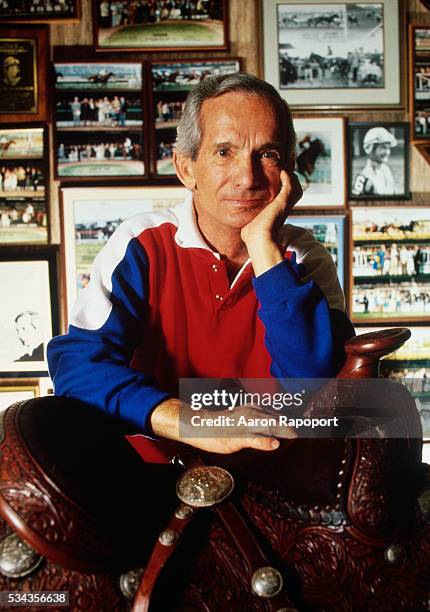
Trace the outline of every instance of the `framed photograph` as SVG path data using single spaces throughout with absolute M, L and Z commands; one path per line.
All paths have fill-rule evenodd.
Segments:
M 145 174 L 143 132 L 142 72 L 142 63 L 93 63 L 58 63 L 54 64 L 55 78 L 55 119 L 56 131 L 57 177 L 76 180 L 81 177 L 101 177 L 107 179 L 120 176 L 141 177 Z
M 49 249 L 24 252 L 14 255 L 0 254 L 0 280 L 4 296 L 0 306 L 0 326 L 2 341 L 0 348 L 0 371 L 2 376 L 13 376 L 23 372 L 28 376 L 40 376 L 47 372 L 46 355 L 46 345 L 50 338 L 59 333 L 59 324 L 57 290 L 56 259 L 57 249 Z
M 152 93 L 151 114 L 153 153 L 153 157 L 156 161 L 153 168 L 153 173 L 162 176 L 175 176 L 172 160 L 173 144 L 176 138 L 176 129 L 186 97 L 192 86 L 199 82 L 208 75 L 227 74 L 239 72 L 241 68 L 240 58 L 228 58 L 226 59 L 216 59 L 194 60 L 187 62 L 167 62 L 151 64 Z
M 54 395 L 54 386 L 52 380 L 49 376 L 45 377 L 39 378 L 38 383 L 38 389 L 39 393 L 38 393 L 40 397 L 46 397 L 44 396 Z
M 0 380 L 0 413 L 2 412 L 16 402 L 32 399 L 39 395 L 39 388 L 37 379 L 18 379 L 4 379 Z
M 305 228 L 313 234 L 317 240 L 323 244 L 330 253 L 337 268 L 339 281 L 343 289 L 345 288 L 345 216 L 289 216 L 286 223 Z
M 48 239 L 48 188 L 48 164 L 44 155 L 47 135 L 44 127 L 26 128 L 0 129 L 0 244 L 46 243 Z
M 379 209 L 368 207 L 366 208 L 354 208 L 352 212 L 352 279 L 353 283 L 351 311 L 354 322 L 398 322 L 430 320 L 430 208 L 423 208 L 404 209 L 400 208 L 387 208 Z
M 47 99 L 46 95 L 48 47 L 48 30 L 45 26 L 9 27 L 0 27 L 0 65 L 1 69 L 0 84 L 0 122 L 27 121 L 43 121 L 47 119 Z
M 358 2 L 354 0 L 330 0 L 317 2 L 313 0 L 263 0 L 264 34 L 264 77 L 277 88 L 290 105 L 311 108 L 322 107 L 345 108 L 401 106 L 400 67 L 399 8 L 398 0 L 387 0 Z M 318 95 L 310 95 L 311 90 L 318 90 Z
M 430 336 L 428 327 L 410 327 L 411 337 L 405 344 L 396 351 L 381 360 L 380 365 L 380 375 L 401 382 L 405 385 L 415 400 L 421 419 L 423 430 L 426 437 L 430 437 Z M 356 328 L 357 333 L 364 333 L 378 330 L 380 328 Z
M 11 0 L 5 0 L 0 5 L 0 20 L 27 23 L 53 23 L 78 21 L 80 14 L 80 0 Z
M 302 186 L 304 194 L 297 207 L 344 207 L 346 202 L 345 147 L 344 119 L 336 117 L 315 117 L 310 118 L 297 118 L 293 120 L 297 137 L 296 158 L 296 170 Z
M 93 0 L 93 15 L 95 47 L 97 51 L 167 51 L 190 50 L 226 50 L 228 46 L 228 0 L 204 0 L 197 2 L 123 2 L 104 0 Z
M 63 277 L 65 281 L 66 311 L 67 319 L 71 308 L 79 292 L 87 286 L 90 280 L 90 271 L 94 259 L 121 222 L 136 214 L 173 207 L 184 200 L 186 192 L 184 187 L 142 187 L 138 188 L 124 187 L 109 188 L 65 188 L 61 190 L 61 204 L 63 263 Z
M 430 27 L 414 25 L 409 25 L 409 70 L 410 80 L 409 85 L 411 116 L 411 126 L 412 140 L 425 140 L 430 138 Z
M 349 133 L 349 152 L 348 159 L 349 163 L 348 174 L 349 178 L 348 197 L 352 200 L 400 200 L 410 199 L 409 184 L 409 125 L 405 123 L 400 123 L 368 122 L 370 123 L 350 123 L 348 127 Z

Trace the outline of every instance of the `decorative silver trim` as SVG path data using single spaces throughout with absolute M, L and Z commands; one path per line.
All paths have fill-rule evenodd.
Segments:
M 14 578 L 21 578 L 27 576 L 35 571 L 44 559 L 25 543 L 15 534 L 10 534 L 0 542 L 0 573 L 7 577 Z
M 144 569 L 135 569 L 121 575 L 119 581 L 120 590 L 125 597 L 131 601 L 133 600 L 137 592 Z
M 265 566 L 256 570 L 253 575 L 251 581 L 251 585 L 254 592 L 259 596 L 265 598 L 270 598 L 276 596 L 281 592 L 283 585 L 283 581 L 282 576 L 276 568 L 269 566 Z
M 234 480 L 230 473 L 225 469 L 215 466 L 202 466 L 189 469 L 177 480 L 176 491 L 178 498 L 185 504 L 194 508 L 203 507 L 210 507 L 223 501 L 230 495 L 234 487 Z
M 172 529 L 164 529 L 160 534 L 158 539 L 161 544 L 165 546 L 171 546 L 177 542 L 179 538 L 179 534 L 176 530 Z

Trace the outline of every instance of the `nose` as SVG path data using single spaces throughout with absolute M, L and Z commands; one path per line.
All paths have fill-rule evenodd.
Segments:
M 251 154 L 246 154 L 241 156 L 236 159 L 234 164 L 235 174 L 235 185 L 244 189 L 251 189 L 261 182 L 261 173 L 256 160 Z

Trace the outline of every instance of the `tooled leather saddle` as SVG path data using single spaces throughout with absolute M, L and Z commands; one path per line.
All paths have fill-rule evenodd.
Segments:
M 226 456 L 202 456 L 203 462 L 231 475 L 235 484 L 227 499 L 210 508 L 197 509 L 186 497 L 179 502 L 175 492 L 176 482 L 184 477 L 183 468 L 206 469 L 200 460 L 184 451 L 182 459 L 170 465 L 146 464 L 128 443 L 117 421 L 83 403 L 51 396 L 14 404 L 0 415 L 0 591 L 67 591 L 70 598 L 69 609 L 90 611 L 133 610 L 205 612 L 287 610 L 319 611 L 428 610 L 430 567 L 430 526 L 428 522 L 430 483 L 427 468 L 421 461 L 420 423 L 415 404 L 407 392 L 397 391 L 386 401 L 405 422 L 404 438 L 381 438 L 303 439 L 283 442 L 278 450 L 267 454 L 249 450 Z M 408 338 L 409 330 L 393 330 L 362 335 L 346 343 L 347 360 L 339 378 L 377 377 L 378 358 L 400 346 Z M 325 390 L 327 397 L 336 398 L 336 386 Z M 211 476 L 217 487 L 222 479 L 216 471 Z M 318 414 L 318 401 L 309 407 L 309 413 Z M 354 392 L 347 403 L 354 404 Z

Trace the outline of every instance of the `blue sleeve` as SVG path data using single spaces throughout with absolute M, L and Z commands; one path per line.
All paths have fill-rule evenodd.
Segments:
M 259 315 L 265 327 L 266 335 L 265 339 L 267 348 L 272 358 L 271 375 L 280 378 L 327 378 L 336 376 L 345 361 L 344 342 L 355 334 L 354 329 L 345 313 L 337 309 L 330 309 L 326 298 L 314 280 L 300 281 L 301 265 L 296 264 L 294 255 L 291 261 L 285 260 L 253 280 L 254 286 L 260 304 Z
M 130 364 L 134 350 L 142 337 L 144 319 L 146 311 L 148 261 L 145 252 L 135 238 L 129 242 L 125 253 L 111 275 L 111 288 L 106 286 L 106 279 L 101 272 L 92 274 L 90 285 L 80 295 L 72 313 L 75 324 L 70 326 L 67 334 L 53 338 L 46 349 L 50 373 L 53 380 L 56 395 L 77 399 L 91 404 L 122 419 L 125 425 L 131 429 L 130 433 L 151 433 L 149 422 L 150 413 L 161 402 L 171 396 L 156 387 L 156 380 L 132 368 Z

